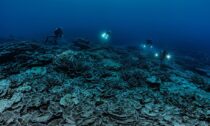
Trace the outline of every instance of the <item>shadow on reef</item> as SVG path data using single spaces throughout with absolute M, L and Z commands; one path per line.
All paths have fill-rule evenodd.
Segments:
M 151 125 L 209 125 L 210 107 L 210 94 L 209 90 L 210 82 L 209 77 L 199 74 L 184 66 L 188 62 L 182 57 L 165 64 L 161 70 L 159 60 L 155 59 L 144 54 L 138 49 L 133 47 L 123 48 L 101 45 L 99 44 L 95 45 L 84 39 L 79 39 L 67 46 L 45 46 L 37 43 L 27 42 L 21 42 L 1 44 L 0 47 L 0 125 L 23 126 L 29 125 L 34 126 L 53 126 L 57 125 L 64 126 L 89 125 L 100 126 L 111 125 L 130 125 L 134 126 L 138 125 L 142 126 Z

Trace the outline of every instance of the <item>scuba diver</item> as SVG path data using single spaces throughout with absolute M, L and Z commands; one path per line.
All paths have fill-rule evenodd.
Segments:
M 171 59 L 171 55 L 165 50 L 163 50 L 160 54 L 160 66 L 161 68 L 164 67 L 164 61 L 166 60 L 170 60 Z
M 107 35 L 109 35 L 111 37 L 112 32 L 111 31 L 107 31 Z
M 45 41 L 45 43 L 51 42 L 53 44 L 58 44 L 58 41 L 61 37 L 62 39 L 63 34 L 63 30 L 60 28 L 56 28 L 54 32 L 54 35 L 52 36 L 48 36 Z M 50 41 L 50 39 L 51 39 L 51 40 Z
M 160 55 L 160 60 L 162 65 L 164 61 L 165 60 L 168 53 L 166 50 L 163 50 Z
M 147 39 L 149 40 L 146 40 L 145 44 L 147 48 L 148 47 L 153 48 L 153 43 L 151 39 Z

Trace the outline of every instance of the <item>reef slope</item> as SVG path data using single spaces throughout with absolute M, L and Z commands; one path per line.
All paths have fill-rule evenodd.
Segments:
M 122 48 L 100 45 L 89 45 L 89 43 L 81 41 L 65 47 L 59 46 L 45 46 L 37 43 L 27 42 L 4 43 L 0 45 L 0 125 L 21 126 L 58 126 L 83 126 L 91 125 L 96 126 L 131 126 L 168 125 L 181 126 L 179 125 L 193 126 L 197 125 L 206 126 L 210 125 L 210 80 L 208 71 L 200 68 L 188 67 L 193 65 L 196 66 L 196 62 L 190 62 L 188 58 L 178 57 L 166 64 L 160 69 L 158 60 L 146 55 L 136 48 Z

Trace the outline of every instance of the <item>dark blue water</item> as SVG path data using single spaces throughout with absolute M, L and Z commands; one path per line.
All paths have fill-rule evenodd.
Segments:
M 24 126 L 28 125 L 33 126 L 114 126 L 145 126 L 149 125 L 172 126 L 210 126 L 210 55 L 210 0 L 0 0 L 0 126 Z M 56 27 L 62 28 L 54 31 Z M 86 39 L 75 39 L 81 37 Z
M 77 37 L 84 37 L 94 41 L 98 41 L 98 35 L 101 30 L 111 30 L 113 35 L 112 38 L 112 42 L 116 44 L 136 44 L 145 39 L 150 38 L 154 40 L 156 45 L 162 47 L 189 50 L 187 49 L 196 50 L 208 51 L 210 47 L 210 0 L 140 0 L 73 0 L 0 0 L 0 37 L 6 37 L 10 35 L 30 39 L 41 39 L 50 34 L 55 27 L 59 26 L 63 28 L 65 32 L 65 38 L 71 40 Z

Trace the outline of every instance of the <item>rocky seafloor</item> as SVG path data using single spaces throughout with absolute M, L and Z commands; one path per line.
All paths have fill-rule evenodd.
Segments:
M 208 64 L 203 64 L 195 59 L 190 57 L 177 56 L 167 63 L 160 70 L 159 64 L 159 60 L 147 55 L 138 49 L 133 47 L 121 48 L 102 45 L 95 45 L 83 40 L 78 40 L 73 44 L 61 46 L 46 46 L 38 43 L 28 42 L 23 42 L 5 43 L 0 45 L 0 125 L 3 126 L 96 126 L 153 126 L 157 125 L 166 126 L 210 126 L 210 75 L 208 70 L 202 67 L 209 68 Z

